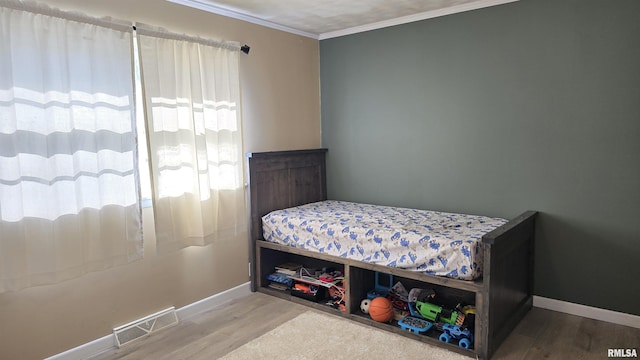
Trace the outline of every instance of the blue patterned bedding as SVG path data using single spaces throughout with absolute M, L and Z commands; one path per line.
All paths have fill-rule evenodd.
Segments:
M 483 235 L 506 223 L 505 219 L 478 216 L 363 204 L 339 201 L 324 201 L 271 212 L 263 217 L 263 234 L 266 241 L 391 267 L 466 280 L 472 280 L 481 276 L 483 256 L 481 239 Z

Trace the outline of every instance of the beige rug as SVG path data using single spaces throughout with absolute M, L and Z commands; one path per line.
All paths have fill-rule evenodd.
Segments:
M 302 359 L 308 360 L 361 359 L 407 360 L 411 359 L 432 360 L 469 360 L 470 358 L 447 350 L 398 335 L 335 316 L 308 311 L 244 345 L 223 357 L 224 360 L 247 359 Z

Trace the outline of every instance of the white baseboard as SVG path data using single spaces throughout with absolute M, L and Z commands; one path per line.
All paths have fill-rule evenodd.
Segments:
M 177 309 L 176 311 L 179 321 L 216 307 L 234 299 L 238 299 L 250 294 L 250 282 L 248 282 L 222 292 Z M 116 345 L 115 339 L 113 333 L 64 352 L 45 359 L 46 360 L 84 360 L 115 349 Z
M 583 317 L 617 324 L 636 328 L 640 328 L 640 316 L 629 314 L 603 309 L 547 298 L 537 296 L 533 296 L 533 306 L 546 309 Z
M 213 308 L 229 301 L 241 298 L 250 294 L 251 293 L 250 286 L 250 281 L 217 294 L 182 307 L 176 310 L 179 321 L 209 310 Z
M 46 360 L 77 360 L 88 359 L 92 357 L 106 352 L 116 348 L 117 347 L 114 335 L 111 334 L 95 340 L 64 352 L 45 359 Z

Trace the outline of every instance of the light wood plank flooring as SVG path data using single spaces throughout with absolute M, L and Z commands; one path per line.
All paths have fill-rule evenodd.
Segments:
M 259 293 L 254 293 L 246 297 L 196 316 L 181 321 L 178 325 L 161 331 L 121 349 L 111 351 L 93 358 L 93 360 L 132 359 L 188 359 L 193 360 L 218 358 L 304 312 L 311 309 L 304 306 Z M 635 348 L 640 352 L 640 329 L 632 328 L 537 308 L 533 308 L 501 346 L 491 359 L 495 360 L 502 359 L 526 360 L 549 359 L 607 359 L 607 349 L 612 348 Z

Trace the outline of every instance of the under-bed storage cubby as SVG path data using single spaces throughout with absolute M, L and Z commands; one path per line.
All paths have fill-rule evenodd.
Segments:
M 323 309 L 335 309 L 346 314 L 346 282 L 345 278 L 346 268 L 343 263 L 306 256 L 293 252 L 281 251 L 271 244 L 258 245 L 256 251 L 260 260 L 257 266 L 257 276 L 260 280 L 257 288 L 262 292 Z
M 455 325 L 457 320 L 460 326 L 471 334 L 475 334 L 475 309 L 477 294 L 475 289 L 466 290 L 427 282 L 411 278 L 413 274 L 409 273 L 401 274 L 403 270 L 394 270 L 394 274 L 385 271 L 379 271 L 363 268 L 354 263 L 349 269 L 350 277 L 349 287 L 350 291 L 350 305 L 352 310 L 352 319 L 390 331 L 449 348 L 455 351 L 471 355 L 474 348 L 473 341 L 469 341 L 470 349 L 459 348 L 457 339 L 451 339 L 449 343 L 445 343 L 440 340 L 443 330 L 443 325 L 448 321 Z M 395 316 L 393 320 L 387 323 L 376 322 L 367 314 L 362 311 L 360 305 L 362 301 L 379 295 L 393 300 Z M 428 304 L 431 318 L 426 320 L 413 305 L 413 312 L 408 308 L 409 304 L 404 302 L 398 297 L 392 294 L 399 290 L 407 295 L 415 288 L 418 294 L 434 294 L 423 301 Z M 416 332 L 409 328 L 402 328 L 399 323 L 406 316 L 417 318 L 432 323 L 432 328 L 424 332 Z M 426 308 L 422 311 L 427 312 Z

